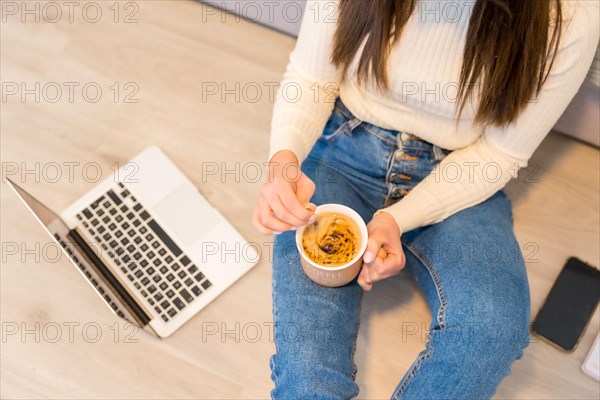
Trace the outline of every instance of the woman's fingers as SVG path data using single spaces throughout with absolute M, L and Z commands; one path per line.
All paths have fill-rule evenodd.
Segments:
M 288 230 L 292 228 L 292 226 L 280 220 L 273 215 L 272 210 L 269 204 L 266 199 L 262 196 L 260 196 L 258 202 L 258 219 L 260 224 L 265 228 L 274 232 L 282 232 Z
M 384 258 L 377 257 L 371 264 L 367 264 L 368 268 L 375 272 L 379 278 L 378 280 L 385 279 L 389 277 L 393 276 L 399 273 L 404 266 L 405 262 L 403 256 L 399 254 L 392 254 L 388 253 L 386 257 Z
M 373 283 L 372 279 L 369 275 L 369 270 L 367 267 L 366 269 L 364 265 L 360 272 L 358 280 L 358 284 L 366 291 L 370 291 L 371 290 L 373 285 L 371 284 Z
M 253 225 L 261 232 L 265 234 L 280 232 L 304 225 L 315 219 L 314 208 L 307 208 L 307 204 L 315 189 L 314 183 L 302 173 L 297 156 L 291 150 L 281 150 L 274 155 L 269 162 L 269 175 L 268 179 L 261 188 L 261 195 L 258 200 L 253 215 Z
M 368 239 L 367 243 L 367 247 L 363 256 L 363 266 L 360 273 L 358 281 L 359 285 L 366 291 L 370 291 L 372 289 L 373 283 L 381 279 L 382 279 L 377 272 L 372 268 L 371 264 L 376 261 L 377 257 L 376 256 L 382 247 L 382 243 L 374 236 L 373 236 Z
M 259 197 L 256 209 L 257 215 L 253 216 L 253 221 L 258 230 L 266 234 L 285 231 L 297 227 L 302 226 L 310 222 L 314 219 L 314 208 L 301 203 L 291 187 L 284 183 L 277 187 L 274 185 L 269 185 L 263 188 L 263 193 Z M 314 192 L 314 188 L 310 188 L 306 189 Z M 302 218 L 297 216 L 302 214 Z
M 399 271 L 405 267 L 406 261 L 404 253 L 400 247 L 400 251 L 396 251 L 388 253 L 385 258 L 378 257 L 376 261 L 377 263 L 376 268 L 381 271 L 385 274 L 386 271 L 391 271 L 393 276 L 399 272 Z
M 269 235 L 273 233 L 273 231 L 269 229 L 262 225 L 260 221 L 260 209 L 258 205 L 258 203 L 254 210 L 253 214 L 252 221 L 254 228 L 258 230 L 261 233 L 265 235 Z
M 382 242 L 374 236 L 370 236 L 367 242 L 367 246 L 363 258 L 364 263 L 369 264 L 375 260 L 380 248 L 382 247 Z
M 370 222 L 367 227 L 369 232 L 369 236 L 365 252 L 363 256 L 363 266 L 358 281 L 359 285 L 365 290 L 371 290 L 373 283 L 390 277 L 398 274 L 405 265 L 405 260 L 400 239 L 400 233 L 396 227 L 389 221 L 384 218 L 379 218 Z
M 292 227 L 298 227 L 306 224 L 306 222 L 289 212 L 278 195 L 275 193 L 269 193 L 265 199 L 270 207 L 273 211 L 274 216 L 282 222 Z
M 305 175 L 303 175 L 297 183 L 296 190 L 296 196 L 301 205 L 305 205 L 309 202 L 313 195 L 315 191 L 316 187 L 313 181 Z
M 282 203 L 285 207 L 288 212 L 301 221 L 301 223 L 295 226 L 299 226 L 307 224 L 312 216 L 314 215 L 314 212 L 306 208 L 306 204 L 301 203 L 297 195 L 294 191 L 290 185 L 282 185 L 277 191 Z
M 395 255 L 391 256 L 390 255 L 384 260 L 379 257 L 373 262 L 369 264 L 363 264 L 359 277 L 358 282 L 361 287 L 366 290 L 371 290 L 373 283 L 386 279 L 399 273 L 401 269 L 397 267 L 400 261 L 399 257 Z

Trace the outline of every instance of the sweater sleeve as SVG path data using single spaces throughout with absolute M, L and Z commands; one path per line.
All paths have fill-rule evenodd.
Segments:
M 287 149 L 293 151 L 301 162 L 305 159 L 322 132 L 334 106 L 335 100 L 339 92 L 340 72 L 331 62 L 332 45 L 338 14 L 338 2 L 311 0 L 307 3 L 296 46 L 290 55 L 290 61 L 278 90 L 274 106 L 271 128 L 269 159 L 280 150 Z
M 537 98 L 533 99 L 514 122 L 505 128 L 487 127 L 478 140 L 468 146 L 454 151 L 442 160 L 429 176 L 418 184 L 399 202 L 384 209 L 394 217 L 403 233 L 418 227 L 439 222 L 457 212 L 484 201 L 506 185 L 509 180 L 516 177 L 518 169 L 526 166 L 531 155 L 554 125 L 578 90 L 591 64 L 599 39 L 599 15 L 597 5 L 585 5 L 577 8 L 573 15 L 565 17 L 565 26 L 553 68 Z

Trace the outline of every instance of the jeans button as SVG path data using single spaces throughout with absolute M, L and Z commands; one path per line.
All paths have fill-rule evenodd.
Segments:
M 392 181 L 399 181 L 401 180 L 408 181 L 412 180 L 412 177 L 409 175 L 404 174 L 400 173 L 393 173 L 390 177 Z
M 409 190 L 405 189 L 396 189 L 391 193 L 390 197 L 395 200 L 399 199 L 405 196 L 409 193 Z
M 391 197 L 394 199 L 398 199 L 402 197 L 402 191 L 400 189 L 396 189 L 391 193 Z
M 402 160 L 404 156 L 404 152 L 401 150 L 397 150 L 395 154 L 396 161 L 397 160 Z

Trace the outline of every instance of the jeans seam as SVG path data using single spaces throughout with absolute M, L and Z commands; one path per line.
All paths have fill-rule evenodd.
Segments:
M 365 130 L 368 133 L 385 142 L 391 145 L 396 145 L 396 141 L 393 141 L 384 137 L 383 136 L 376 133 L 369 128 L 368 125 L 364 124 L 362 125 Z
M 414 377 L 419 370 L 423 362 L 431 358 L 434 350 L 433 345 L 430 341 L 427 352 L 419 356 L 410 368 L 406 375 L 401 387 L 397 389 L 392 396 L 392 400 L 397 400 L 405 392 L 407 387 Z
M 398 151 L 402 151 L 399 149 L 392 152 L 388 160 L 385 181 L 387 189 L 387 192 L 384 199 L 384 207 L 391 205 L 391 202 L 389 201 L 390 197 L 395 189 L 394 185 L 391 181 L 391 175 L 395 165 L 394 160 Z
M 440 329 L 445 328 L 445 313 L 447 306 L 447 300 L 442 287 L 441 280 L 438 273 L 433 264 L 425 254 L 416 246 L 412 243 L 403 242 L 403 245 L 424 265 L 432 279 L 437 292 L 440 305 L 436 318 Z M 392 400 L 397 400 L 406 390 L 408 386 L 420 368 L 423 362 L 431 358 L 434 351 L 434 347 L 432 339 L 432 331 L 427 336 L 428 342 L 426 346 L 428 351 L 420 355 L 407 372 L 400 387 L 396 389 L 392 396 Z
M 328 142 L 332 142 L 339 136 L 343 133 L 346 126 L 348 122 L 348 119 L 339 125 L 338 128 L 333 131 L 333 132 L 329 134 L 325 134 L 325 132 L 323 132 L 324 134 L 322 135 L 325 141 Z
M 358 333 L 360 328 L 360 324 L 361 320 L 360 317 L 362 310 L 362 298 L 361 298 L 359 302 L 359 306 L 358 313 L 359 316 L 358 321 L 356 328 L 357 333 L 354 338 L 353 344 L 353 348 L 351 356 L 352 361 L 354 365 L 354 370 L 351 376 L 352 380 L 355 380 L 358 370 L 358 368 L 355 362 L 354 363 L 354 358 L 356 350 L 358 337 Z M 361 296 L 362 297 L 362 293 Z
M 325 157 L 319 154 L 315 154 L 311 152 L 307 157 L 304 162 L 310 158 L 312 158 L 316 161 L 327 165 L 325 166 L 334 170 L 340 170 L 345 173 L 351 175 L 357 173 L 356 169 L 353 169 L 342 164 L 333 163 Z M 349 179 L 345 176 L 341 176 L 345 180 L 347 184 L 352 185 L 353 188 L 356 188 L 356 185 Z M 380 178 L 369 177 L 372 179 L 378 179 Z
M 344 104 L 343 107 L 338 104 L 337 103 L 333 110 L 339 113 L 349 120 L 358 119 Z M 360 121 L 362 122 L 362 126 L 367 132 L 381 140 L 382 140 L 392 145 L 396 145 L 396 141 L 391 140 L 380 135 L 376 133 L 370 129 L 365 121 Z
M 276 299 L 277 295 L 276 284 L 276 279 L 272 279 L 272 285 L 273 307 L 273 341 L 275 348 L 275 353 L 270 359 L 270 363 L 272 374 L 272 378 L 276 387 L 279 380 L 276 371 L 275 356 L 278 352 L 277 343 L 275 339 L 276 333 L 277 327 L 276 329 L 277 314 Z M 271 396 L 273 398 L 272 393 Z
M 434 265 L 424 253 L 416 246 L 412 243 L 406 243 L 405 241 L 404 245 L 425 267 L 433 280 L 438 296 L 440 302 L 440 306 L 437 314 L 436 319 L 440 328 L 444 328 L 447 325 L 445 320 L 446 316 L 447 300 L 443 289 L 439 275 Z
M 354 129 L 362 123 L 361 119 L 356 118 L 348 119 L 341 124 L 337 129 L 330 134 L 322 136 L 328 142 L 334 142 L 337 138 L 343 134 L 351 135 Z

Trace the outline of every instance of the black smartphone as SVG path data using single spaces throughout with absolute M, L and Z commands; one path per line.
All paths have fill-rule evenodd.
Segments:
M 574 350 L 600 299 L 600 271 L 593 267 L 574 257 L 570 257 L 564 266 L 534 321 L 533 331 L 551 342 L 568 351 Z

